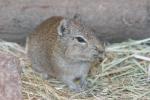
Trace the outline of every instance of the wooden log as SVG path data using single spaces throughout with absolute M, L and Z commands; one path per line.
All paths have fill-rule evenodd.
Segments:
M 86 24 L 94 29 L 100 38 L 101 38 L 108 41 L 119 42 L 130 38 L 139 39 L 150 37 L 150 0 L 62 0 L 49 0 L 35 0 L 37 1 L 29 0 L 0 0 L 0 38 L 5 39 L 11 41 L 16 41 L 20 43 L 23 43 L 27 34 L 31 32 L 40 22 L 52 16 L 68 16 L 70 17 L 77 13 L 81 15 L 81 18 L 85 23 Z

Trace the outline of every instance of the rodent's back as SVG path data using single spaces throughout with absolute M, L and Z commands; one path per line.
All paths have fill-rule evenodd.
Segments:
M 44 47 L 53 49 L 53 47 L 57 40 L 57 34 L 58 36 L 57 32 L 57 28 L 60 22 L 63 18 L 64 17 L 55 16 L 53 17 L 52 17 L 46 20 L 37 27 L 33 33 L 31 33 L 30 38 L 30 40 L 34 42 L 34 40 L 37 44 L 38 45 L 42 46 L 44 48 L 46 48 Z M 52 51 L 51 49 L 49 52 Z M 47 47 L 48 45 L 50 47 Z
M 64 17 L 55 16 L 53 17 L 52 17 L 48 19 L 43 22 L 36 28 L 34 32 L 31 33 L 28 38 L 27 45 L 28 45 L 27 47 L 28 51 L 27 52 L 30 59 L 31 57 L 31 60 L 34 68 L 34 66 L 37 68 L 41 68 L 39 67 L 44 66 L 48 72 L 49 69 L 48 68 L 50 61 L 51 55 L 54 48 L 55 44 L 57 44 L 57 28 L 60 22 L 63 18 Z M 42 70 L 40 69 L 36 69 L 40 71 Z M 41 60 L 43 61 L 38 61 Z

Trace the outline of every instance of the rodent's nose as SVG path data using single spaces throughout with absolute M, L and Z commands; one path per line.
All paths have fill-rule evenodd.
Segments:
M 105 48 L 100 45 L 96 45 L 95 48 L 96 46 L 96 51 L 97 51 L 100 59 L 104 59 L 105 55 Z
M 96 45 L 98 46 L 94 45 L 92 48 L 94 49 L 96 53 L 94 55 L 95 57 L 101 59 L 101 60 L 104 59 L 105 55 L 105 51 L 104 48 L 100 47 L 102 46 Z
M 94 48 L 97 52 L 98 50 L 98 53 L 103 54 L 105 51 L 103 47 L 98 45 L 94 46 Z
M 95 50 L 99 49 L 96 47 L 98 46 L 96 46 L 91 47 Z
M 97 50 L 99 54 L 104 54 L 105 51 L 103 50 Z

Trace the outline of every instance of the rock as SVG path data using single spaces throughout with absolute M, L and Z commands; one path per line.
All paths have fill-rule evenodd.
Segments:
M 19 60 L 15 57 L 11 55 L 4 52 L 0 52 L 0 100 L 22 100 L 21 81 L 20 76 L 18 70 L 20 66 L 19 65 Z

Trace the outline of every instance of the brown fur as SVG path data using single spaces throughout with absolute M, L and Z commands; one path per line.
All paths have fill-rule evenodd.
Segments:
M 44 53 L 45 51 L 48 55 L 46 56 L 49 56 L 49 59 L 51 55 L 54 48 L 55 44 L 57 44 L 57 31 L 56 29 L 60 22 L 63 18 L 64 17 L 59 16 L 55 16 L 46 20 L 38 26 L 35 30 L 29 37 L 29 38 L 33 38 L 27 43 L 28 47 L 27 48 L 32 48 L 34 44 L 34 46 L 36 46 L 39 51 L 39 52 L 43 52 Z M 32 53 L 32 51 L 33 50 L 29 49 L 29 51 L 27 51 L 29 54 L 28 53 L 29 57 L 32 57 L 29 55 L 33 55 L 29 53 Z M 43 62 L 45 62 L 43 66 L 48 66 L 49 66 L 47 62 L 45 61 Z M 54 76 L 54 72 L 50 70 L 52 74 L 50 75 Z M 43 56 L 45 55 L 40 55 Z M 46 68 L 48 67 L 44 67 Z M 48 34 L 49 33 L 51 34 Z M 48 46 L 50 47 L 47 47 Z

